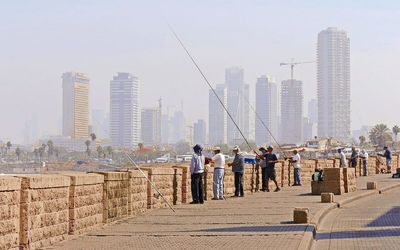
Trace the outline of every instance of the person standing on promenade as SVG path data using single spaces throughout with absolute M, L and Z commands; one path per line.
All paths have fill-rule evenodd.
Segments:
M 240 154 L 240 149 L 237 145 L 233 148 L 233 152 L 235 155 L 235 157 L 232 163 L 227 164 L 232 167 L 232 172 L 234 172 L 235 193 L 234 197 L 244 197 L 243 181 L 244 165 L 244 160 L 242 156 Z
M 194 153 L 192 157 L 190 166 L 191 178 L 191 187 L 192 197 L 193 201 L 189 204 L 203 204 L 204 202 L 203 191 L 203 179 L 204 167 L 205 159 L 203 155 L 202 154 L 202 150 L 203 148 L 198 144 L 197 144 L 193 147 Z
M 365 149 L 362 149 L 360 157 L 362 159 L 364 174 L 364 176 L 368 176 L 368 156 L 369 158 L 368 154 Z
M 354 168 L 356 168 L 357 164 L 358 157 L 358 153 L 355 147 L 353 145 L 352 150 L 351 157 L 350 159 L 351 163 L 351 167 Z
M 266 164 L 265 155 L 267 154 L 267 150 L 263 147 L 260 147 L 259 150 L 261 152 L 261 156 L 257 156 L 257 158 L 259 161 L 259 165 L 261 169 L 262 177 L 261 176 L 262 186 L 261 191 L 266 192 L 268 188 L 266 184 Z
M 276 176 L 275 163 L 279 162 L 277 156 L 273 153 L 273 149 L 271 145 L 267 148 L 267 152 L 264 156 L 266 163 L 266 184 L 267 190 L 265 191 L 269 192 L 269 180 L 271 180 L 275 183 L 276 187 L 275 192 L 277 192 L 281 190 L 278 185 L 277 181 L 276 180 Z
M 294 154 L 292 158 L 288 160 L 290 161 L 289 162 L 293 164 L 294 170 L 294 182 L 293 186 L 301 186 L 301 165 L 300 163 L 301 159 L 300 155 L 297 150 L 293 150 L 293 154 Z
M 345 155 L 343 151 L 341 151 L 343 150 L 339 148 L 338 150 L 340 163 L 340 168 L 346 168 L 347 166 L 347 160 Z
M 221 152 L 221 151 L 220 147 L 215 147 L 214 150 L 214 154 L 216 154 L 212 157 L 212 161 L 214 164 L 213 185 L 213 196 L 214 194 L 213 200 L 222 200 L 224 199 L 224 195 L 223 191 L 224 185 L 223 181 L 224 177 L 225 157 Z
M 384 157 L 385 157 L 386 161 L 387 171 L 387 173 L 391 173 L 391 167 L 392 157 L 392 153 L 390 149 L 386 146 L 383 149 L 385 150 L 384 154 L 377 154 Z

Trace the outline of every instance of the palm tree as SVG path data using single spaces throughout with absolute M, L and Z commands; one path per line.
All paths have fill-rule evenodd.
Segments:
M 96 140 L 97 138 L 96 134 L 95 133 L 91 133 L 90 136 L 90 137 L 92 141 L 92 142 Z
M 362 135 L 360 136 L 359 137 L 360 146 L 363 146 L 365 144 L 366 140 L 365 136 Z
M 49 140 L 47 143 L 48 151 L 48 155 L 51 156 L 54 154 L 54 144 L 52 140 Z
M 22 151 L 21 150 L 18 146 L 15 151 L 15 152 L 17 156 L 17 160 L 19 161 L 20 159 L 20 155 Z
M 113 153 L 113 150 L 112 146 L 107 146 L 107 151 L 109 155 L 109 156 L 112 160 Z
M 96 150 L 98 154 L 98 156 L 100 159 L 103 153 L 103 148 L 99 145 Z
M 382 147 L 392 142 L 392 138 L 390 129 L 384 124 L 377 124 L 376 126 L 372 128 L 369 134 L 370 141 L 374 144 Z
M 6 144 L 7 150 L 7 154 L 9 152 L 12 146 L 11 142 L 9 140 Z
M 37 159 L 38 159 L 39 153 L 39 151 L 36 147 L 33 152 L 36 158 Z
M 400 127 L 397 125 L 395 125 L 392 129 L 392 131 L 395 136 L 395 142 L 397 142 L 397 136 L 400 131 Z
M 43 156 L 45 152 L 45 146 L 44 148 L 42 144 L 42 147 L 39 147 L 38 151 L 39 157 L 39 161 L 42 161 Z
M 86 152 L 88 155 L 89 157 L 90 155 L 91 151 L 90 153 L 90 147 L 89 149 L 91 142 L 90 140 L 86 140 L 85 142 L 86 148 Z

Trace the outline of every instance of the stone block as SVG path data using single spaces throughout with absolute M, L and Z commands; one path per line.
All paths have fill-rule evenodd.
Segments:
M 332 193 L 321 193 L 321 202 L 324 203 L 332 203 L 334 199 L 334 194 Z
M 375 182 L 367 182 L 367 190 L 373 190 L 377 189 L 377 183 Z
M 9 191 L 20 190 L 21 188 L 21 179 L 15 177 L 7 176 L 0 176 L 0 192 L 3 191 Z M 0 201 L 1 203 L 1 199 Z
M 294 223 L 309 223 L 310 218 L 309 217 L 309 209 L 307 208 L 295 208 L 294 211 L 293 215 L 293 219 Z
M 343 178 L 342 171 L 343 173 L 343 168 L 324 168 L 324 172 L 323 173 L 324 177 L 324 181 L 329 181 L 342 180 Z
M 18 176 L 21 180 L 22 181 L 21 186 L 22 189 L 41 189 L 59 187 L 69 187 L 71 182 L 69 177 L 61 175 L 51 174 L 47 174 L 49 175 L 26 175 Z
M 71 186 L 80 186 L 85 185 L 100 184 L 104 183 L 104 175 L 92 173 L 87 173 L 67 172 L 62 172 L 61 175 L 64 175 L 70 177 L 71 181 Z

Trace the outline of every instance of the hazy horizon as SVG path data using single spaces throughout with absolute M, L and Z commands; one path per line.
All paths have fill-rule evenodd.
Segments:
M 223 83 L 225 68 L 236 66 L 244 67 L 245 80 L 251 87 L 251 96 L 254 96 L 255 82 L 260 75 L 269 75 L 275 77 L 279 86 L 281 81 L 290 78 L 290 68 L 280 67 L 279 63 L 293 58 L 298 61 L 316 60 L 316 44 L 318 32 L 329 27 L 336 27 L 346 31 L 350 40 L 351 68 L 351 107 L 352 129 L 357 129 L 362 125 L 373 125 L 379 122 L 391 126 L 400 122 L 394 115 L 400 100 L 396 95 L 399 88 L 394 85 L 400 74 L 395 68 L 400 50 L 400 32 L 396 24 L 400 23 L 400 1 L 285 1 L 200 1 L 61 1 L 3 1 L 0 5 L 0 29 L 3 36 L 0 55 L 0 81 L 2 88 L 0 92 L 0 104 L 3 108 L 3 121 L 0 125 L 0 139 L 9 139 L 17 143 L 22 142 L 25 123 L 33 117 L 37 118 L 40 135 L 59 134 L 62 114 L 61 75 L 68 70 L 86 73 L 91 78 L 90 109 L 109 110 L 109 83 L 116 72 L 129 72 L 138 77 L 140 82 L 142 107 L 154 107 L 161 96 L 165 107 L 179 108 L 182 100 L 188 124 L 199 118 L 208 119 L 208 89 L 200 76 L 174 38 L 165 22 L 165 18 L 171 24 L 192 53 L 213 85 Z M 295 78 L 304 82 L 304 115 L 306 115 L 308 101 L 316 96 L 316 63 L 300 65 L 295 68 Z

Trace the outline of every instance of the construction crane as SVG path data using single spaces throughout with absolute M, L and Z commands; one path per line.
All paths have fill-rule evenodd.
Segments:
M 297 62 L 294 62 L 293 58 L 291 61 L 292 62 L 284 62 L 280 63 L 280 66 L 290 66 L 291 68 L 291 81 L 293 81 L 294 77 L 294 66 L 301 64 L 314 63 L 314 61 Z

